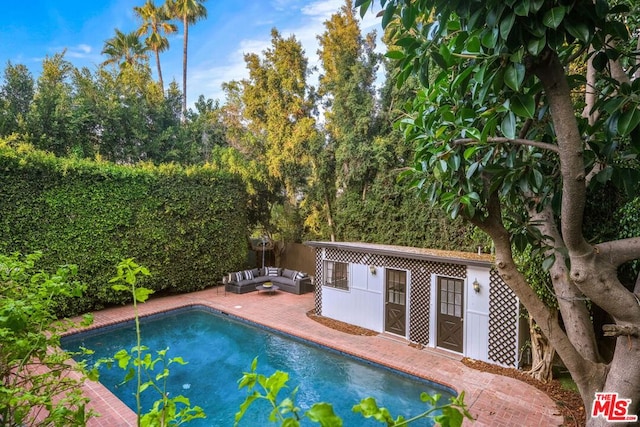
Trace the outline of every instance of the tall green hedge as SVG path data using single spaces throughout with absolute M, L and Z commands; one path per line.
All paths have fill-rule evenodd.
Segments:
M 453 220 L 437 207 L 432 207 L 428 202 L 420 200 L 414 189 L 409 188 L 406 184 L 397 181 L 395 173 L 380 174 L 368 189 L 364 201 L 360 192 L 345 192 L 336 201 L 337 211 L 335 218 L 337 226 L 338 240 L 388 244 L 438 249 L 475 252 L 480 245 L 484 251 L 490 250 L 490 240 L 480 231 L 470 224 L 459 219 Z
M 61 301 L 61 314 L 73 314 L 127 301 L 131 297 L 113 292 L 107 281 L 115 275 L 115 266 L 121 259 L 132 257 L 150 269 L 153 274 L 144 285 L 157 291 L 186 292 L 201 289 L 211 285 L 226 272 L 234 270 L 245 262 L 247 250 L 247 220 L 244 185 L 238 177 L 207 167 L 182 168 L 174 165 L 156 166 L 122 166 L 99 162 L 61 158 L 39 151 L 16 148 L 0 143 L 0 253 L 44 251 L 43 269 L 64 264 L 78 264 L 80 279 L 88 285 L 87 295 L 79 301 Z

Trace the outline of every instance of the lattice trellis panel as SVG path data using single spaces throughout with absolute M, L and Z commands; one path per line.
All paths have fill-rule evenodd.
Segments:
M 327 247 L 325 259 L 340 262 L 380 266 L 390 268 L 410 271 L 411 279 L 409 325 L 410 334 L 409 339 L 414 342 L 418 342 L 425 345 L 429 344 L 430 312 L 430 304 L 431 298 L 430 291 L 431 276 L 434 274 L 447 277 L 466 278 L 466 266 L 457 264 L 443 263 L 357 252 Z M 323 266 L 322 249 L 316 249 L 316 312 L 321 314 L 321 283 L 323 283 Z
M 490 281 L 491 279 L 490 294 L 489 317 L 489 343 L 488 356 L 491 361 L 509 366 L 515 366 L 517 363 L 517 342 L 519 307 L 519 302 L 515 295 L 502 279 L 496 270 L 491 270 Z

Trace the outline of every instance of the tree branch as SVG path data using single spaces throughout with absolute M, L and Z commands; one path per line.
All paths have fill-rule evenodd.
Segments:
M 555 153 L 559 153 L 559 150 L 557 146 L 552 144 L 531 140 L 518 138 L 514 139 L 511 139 L 503 137 L 495 137 L 491 138 L 487 138 L 487 142 L 496 143 L 511 143 L 516 145 L 529 146 L 536 147 L 545 150 L 551 151 Z M 451 141 L 455 145 L 465 145 L 480 142 L 476 139 L 470 138 L 463 138 Z
M 608 324 L 602 325 L 603 335 L 606 336 L 616 337 L 621 336 L 631 336 L 640 337 L 640 327 L 633 325 L 624 325 Z
M 567 366 L 579 376 L 586 376 L 591 375 L 599 364 L 584 358 L 571 341 L 559 323 L 558 318 L 550 308 L 546 306 L 530 286 L 522 274 L 517 268 L 513 259 L 510 235 L 503 223 L 500 200 L 496 191 L 489 195 L 487 203 L 487 216 L 477 215 L 468 220 L 487 233 L 493 240 L 496 252 L 496 266 L 501 277 L 518 297 Z M 485 185 L 488 189 L 490 178 L 485 175 Z
M 595 245 L 595 250 L 599 257 L 606 257 L 607 261 L 616 268 L 625 262 L 637 259 L 640 259 L 640 237 L 634 237 L 607 242 L 606 242 Z
M 592 249 L 591 245 L 585 240 L 582 230 L 586 199 L 584 149 L 584 142 L 579 131 L 570 90 L 564 69 L 556 53 L 552 51 L 546 51 L 543 55 L 543 59 L 534 70 L 536 75 L 542 83 L 550 108 L 556 133 L 562 178 L 561 232 L 566 246 L 572 256 L 589 253 Z

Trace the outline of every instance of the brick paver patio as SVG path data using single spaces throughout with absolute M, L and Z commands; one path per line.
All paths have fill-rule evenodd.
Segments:
M 297 295 L 279 292 L 274 295 L 255 292 L 239 295 L 212 289 L 176 296 L 153 299 L 138 306 L 141 316 L 192 305 L 203 305 L 312 341 L 448 386 L 459 392 L 465 391 L 465 400 L 476 422 L 465 421 L 465 425 L 498 427 L 505 426 L 560 426 L 563 420 L 553 401 L 545 394 L 534 387 L 514 379 L 474 370 L 461 363 L 459 355 L 427 348 L 421 349 L 410 347 L 406 341 L 385 335 L 367 336 L 355 336 L 331 329 L 308 318 L 306 314 L 314 305 L 313 294 Z M 92 427 L 136 426 L 135 414 L 105 388 L 98 383 L 88 382 L 85 387 L 87 395 L 91 398 L 91 407 L 102 415 L 98 418 L 91 419 L 88 425 Z M 127 306 L 107 309 L 94 313 L 94 327 L 104 326 L 133 318 L 133 307 Z

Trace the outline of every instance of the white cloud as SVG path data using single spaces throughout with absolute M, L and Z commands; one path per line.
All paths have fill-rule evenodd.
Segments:
M 85 59 L 98 59 L 98 55 L 92 54 L 93 50 L 92 47 L 86 44 L 81 44 L 74 46 L 70 46 L 66 48 L 66 56 L 70 58 Z
M 92 49 L 91 46 L 90 46 L 86 44 L 81 44 L 76 47 L 79 51 L 85 52 L 83 53 L 87 54 L 91 53 Z
M 339 9 L 346 3 L 342 0 L 331 0 L 329 1 L 317 1 L 309 4 L 301 8 L 302 14 L 322 19 L 322 21 L 329 18 L 333 14 L 339 11 Z

